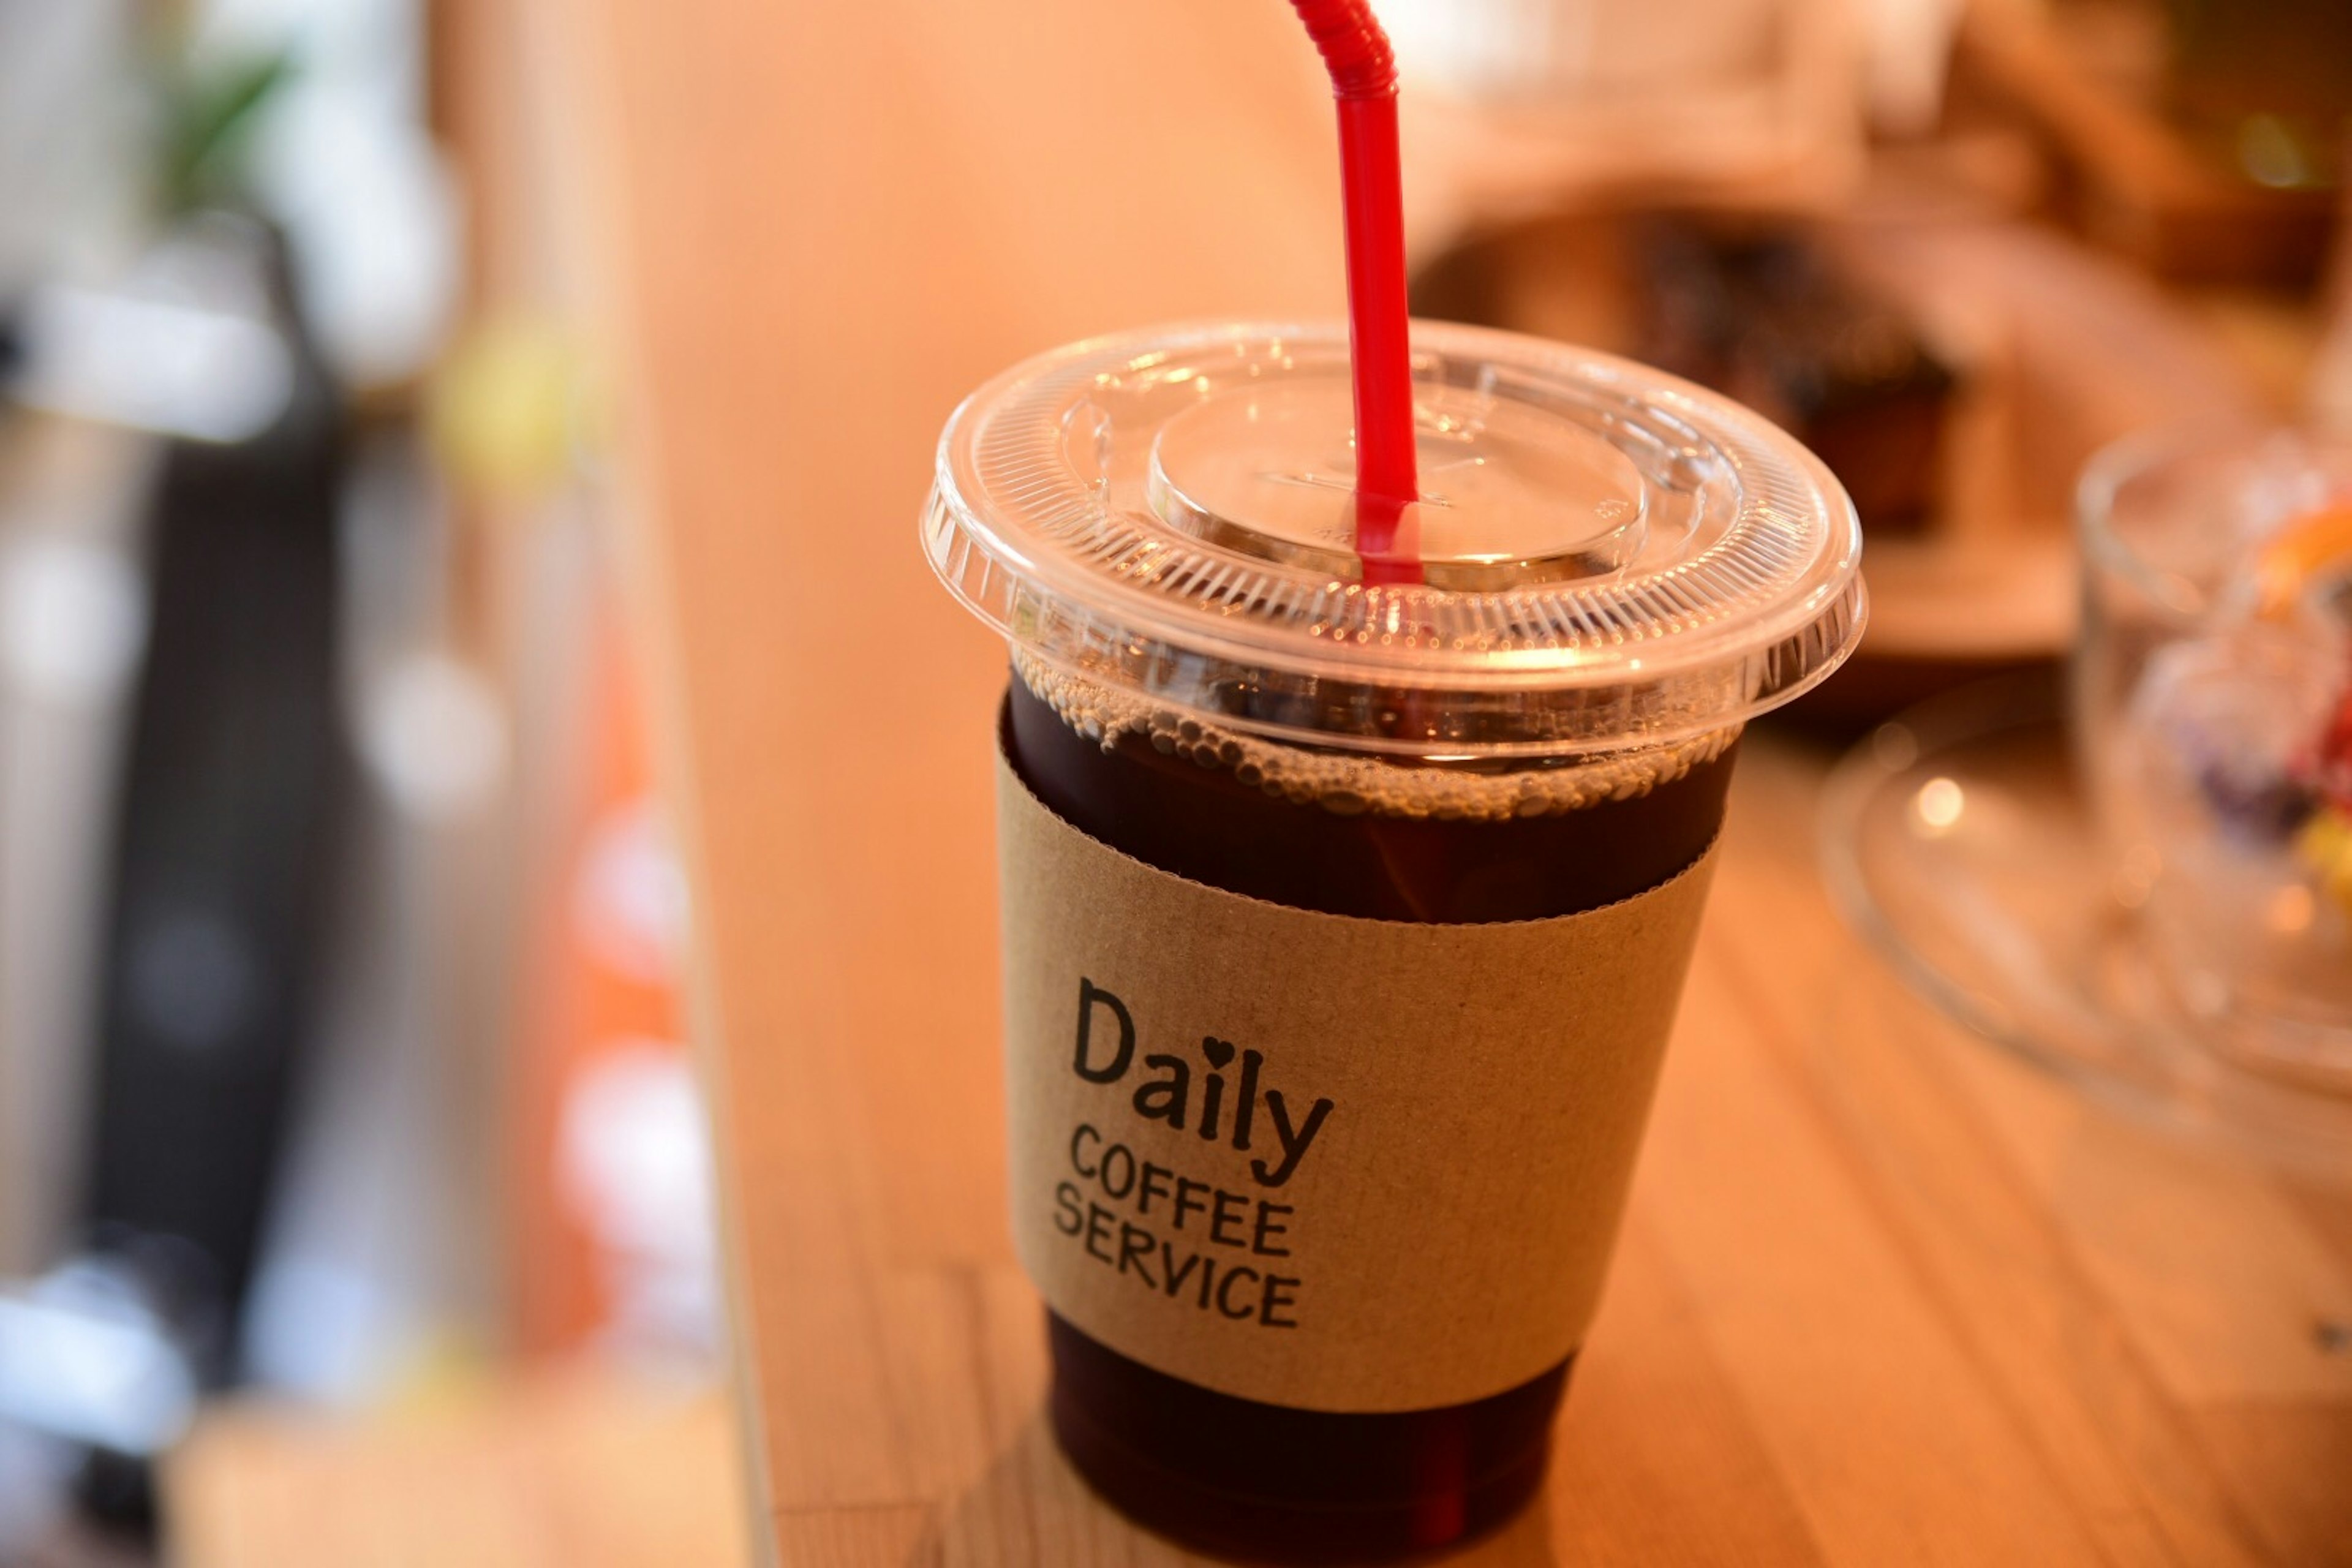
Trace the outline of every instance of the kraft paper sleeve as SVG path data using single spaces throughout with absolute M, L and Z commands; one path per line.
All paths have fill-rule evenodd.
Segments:
M 1215 1391 L 1294 1407 L 1346 1412 L 1399 1411 L 1462 1403 L 1501 1392 L 1551 1368 L 1579 1346 L 1593 1315 L 1715 856 L 1617 905 L 1570 916 L 1504 924 L 1442 925 L 1336 917 L 1238 896 L 1152 868 L 1076 830 L 1040 802 L 999 755 L 1012 1205 L 1020 1259 L 1053 1309 L 1090 1336 L 1133 1359 Z

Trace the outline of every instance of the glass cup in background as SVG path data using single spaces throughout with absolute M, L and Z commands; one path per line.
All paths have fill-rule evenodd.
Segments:
M 1307 1334 L 1221 1327 L 1235 1363 L 1157 1355 L 1154 1315 L 1192 1311 L 1170 1278 L 1105 1304 L 1057 1298 L 1051 1251 L 1096 1239 L 1045 1227 L 1058 1178 L 1110 1181 L 1109 1144 L 1247 1191 L 1243 1157 L 1212 1142 L 1215 1109 L 1190 1133 L 1136 1120 L 1117 1090 L 1081 1086 L 1087 1123 L 1024 1105 L 1025 1075 L 1071 1070 L 1067 1015 L 1008 1021 L 1016 1239 L 1047 1298 L 1056 1436 L 1091 1485 L 1139 1521 L 1188 1543 L 1258 1559 L 1350 1561 L 1429 1550 L 1500 1521 L 1540 1485 L 1550 1427 L 1612 1237 L 1696 921 L 1696 902 L 1608 964 L 1580 972 L 1574 922 L 1702 886 L 1741 725 L 1822 680 L 1850 651 L 1864 617 L 1857 525 L 1836 481 L 1794 441 L 1729 401 L 1633 364 L 1510 334 L 1417 323 L 1414 366 L 1423 498 L 1407 518 L 1426 584 L 1367 587 L 1354 550 L 1348 342 L 1336 330 L 1230 325 L 1095 339 L 1021 365 L 973 395 L 944 433 L 923 545 L 950 591 L 1008 639 L 1014 665 L 1001 730 L 1010 825 L 1036 811 L 1134 882 L 1403 957 L 1412 998 L 1444 1001 L 1442 1026 L 1408 1039 L 1348 990 L 1313 1016 L 1277 993 L 1313 980 L 1278 946 L 1195 974 L 1181 1007 L 1087 1010 L 1124 984 L 1078 929 L 1042 953 L 1007 898 L 1008 996 L 1023 992 L 1023 965 L 1066 962 L 1078 981 L 1078 1068 L 1089 1063 L 1089 1022 L 1230 1063 L 1229 1031 L 1305 1105 L 1315 1076 L 1339 1083 L 1325 1163 L 1283 1212 L 1297 1239 L 1353 1245 L 1376 1223 L 1381 1259 L 1444 1255 L 1469 1232 L 1513 1238 L 1465 1310 L 1408 1344 L 1382 1323 L 1412 1320 L 1412 1300 L 1317 1284 L 1315 1261 L 1265 1265 L 1308 1276 L 1297 1312 L 1356 1336 L 1345 1394 L 1284 1402 L 1255 1381 L 1328 1352 Z M 1360 1138 L 1390 1062 L 1454 1073 L 1454 1055 L 1517 1079 L 1477 1105 L 1418 1104 L 1384 1127 L 1443 1121 L 1446 1171 L 1483 1166 L 1560 1191 L 1449 1210 L 1446 1188 L 1363 1219 L 1404 1177 Z M 1638 1027 L 1586 1030 L 1543 1011 L 1519 1067 L 1475 1062 L 1510 990 L 1559 995 L 1552 970 L 1598 974 L 1558 1016 L 1633 972 Z M 1593 1266 L 1513 1363 L 1436 1390 L 1426 1367 L 1479 1337 L 1487 1307 L 1544 1293 L 1570 1253 Z M 1475 928 L 1519 942 L 1517 969 L 1453 972 Z M 1007 827 L 1005 881 L 1036 885 Z M 1190 950 L 1199 922 L 1142 944 Z
M 2113 872 L 2114 895 L 2137 919 L 2150 969 L 2197 1035 L 2236 1064 L 2352 1093 L 2352 443 L 2284 430 L 2163 431 L 2128 438 L 2093 460 L 2079 491 L 2085 610 L 2072 677 L 2077 757 Z

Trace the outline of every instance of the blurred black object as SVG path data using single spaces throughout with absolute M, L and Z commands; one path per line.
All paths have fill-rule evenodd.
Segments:
M 86 1215 L 93 1248 L 137 1274 L 206 1385 L 234 1378 L 236 1338 L 299 1073 L 310 1043 L 337 857 L 337 826 L 350 775 L 338 721 L 336 512 L 344 460 L 339 395 L 301 322 L 282 238 L 256 224 L 248 260 L 294 369 L 283 412 L 257 436 L 227 445 L 177 438 L 168 445 L 153 503 L 150 553 L 151 632 L 125 762 L 104 960 Z
M 1841 479 L 1866 524 L 1879 532 L 1916 531 L 1929 521 L 1936 504 L 1945 424 L 1958 377 L 1930 351 L 1902 311 L 1843 273 L 1799 230 L 1728 234 L 1662 219 L 1643 226 L 1643 297 L 1654 362 L 1664 369 L 1725 391 L 1796 434 Z
M 1415 314 L 1553 333 L 1641 360 L 1735 396 L 1790 431 L 1827 462 L 1853 498 L 1866 529 L 1879 534 L 1918 532 L 1933 521 L 1948 418 L 1959 379 L 1899 307 L 1852 275 L 1801 225 L 1747 217 L 1650 214 L 1571 217 L 1470 240 L 1434 260 L 1414 282 Z M 1530 297 L 1549 291 L 1566 320 L 1528 321 Z

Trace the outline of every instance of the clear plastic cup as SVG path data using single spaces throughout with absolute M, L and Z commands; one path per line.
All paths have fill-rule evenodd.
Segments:
M 2161 430 L 2132 437 L 2103 452 L 2085 471 L 2079 505 L 2084 560 L 2084 617 L 2073 668 L 2076 750 L 2113 874 L 2113 889 L 2189 1031 L 2237 1065 L 2352 1093 L 2352 442 L 2288 429 Z
M 1502 332 L 1415 324 L 1421 501 L 1405 527 L 1426 582 L 1367 587 L 1351 544 L 1350 396 L 1346 337 L 1337 328 L 1218 324 L 1083 342 L 1019 366 L 974 394 L 947 425 L 921 538 L 950 591 L 1008 640 L 1014 668 L 1002 722 L 1008 1068 L 1015 1240 L 1048 1305 L 1056 1434 L 1091 1484 L 1148 1526 L 1208 1550 L 1294 1560 L 1352 1560 L 1437 1546 L 1504 1519 L 1540 1483 L 1549 1425 L 1597 1294 L 1689 948 L 1740 727 L 1825 679 L 1854 645 L 1865 612 L 1853 509 L 1824 468 L 1788 437 L 1725 398 L 1627 362 Z

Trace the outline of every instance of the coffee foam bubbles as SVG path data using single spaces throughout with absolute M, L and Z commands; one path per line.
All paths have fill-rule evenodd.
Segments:
M 1014 663 L 1018 679 L 1075 731 L 1111 750 L 1125 737 L 1139 736 L 1160 752 L 1226 772 L 1267 794 L 1341 815 L 1370 814 L 1444 820 L 1494 820 L 1536 816 L 1639 797 L 1724 753 L 1739 734 L 1736 725 L 1664 746 L 1628 753 L 1516 765 L 1501 771 L 1399 760 L 1368 754 L 1309 750 L 1241 733 L 1055 668 L 1016 650 Z

